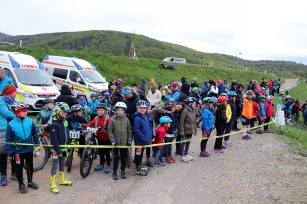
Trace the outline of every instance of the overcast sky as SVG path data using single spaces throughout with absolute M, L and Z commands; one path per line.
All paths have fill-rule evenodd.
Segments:
M 229 54 L 235 56 L 237 52 L 241 58 L 254 60 L 290 60 L 307 64 L 307 1 L 301 0 L 214 0 L 187 0 L 183 1 L 177 0 L 129 0 L 48 0 L 2 0 L 0 8 L 0 31 L 12 35 L 22 35 L 55 32 L 93 30 L 111 30 L 137 33 L 163 41 L 179 44 L 204 52 Z

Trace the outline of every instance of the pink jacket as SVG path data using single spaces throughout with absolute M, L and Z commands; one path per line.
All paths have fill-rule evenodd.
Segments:
M 265 101 L 265 107 L 266 117 L 273 117 L 274 115 L 274 106 L 273 108 L 274 104 L 273 103 L 269 101 Z

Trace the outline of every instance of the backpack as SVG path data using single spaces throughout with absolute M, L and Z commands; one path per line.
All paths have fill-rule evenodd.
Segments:
M 107 132 L 107 128 L 106 125 L 107 121 L 109 118 L 109 116 L 107 115 L 104 120 L 103 127 L 100 127 L 99 130 L 101 132 Z M 98 127 L 98 116 L 96 116 L 95 119 L 95 127 Z
M 297 105 L 293 104 L 292 107 L 291 113 L 294 114 L 298 112 L 298 109 Z

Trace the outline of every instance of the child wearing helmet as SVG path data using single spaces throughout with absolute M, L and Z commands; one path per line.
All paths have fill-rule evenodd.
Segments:
M 138 101 L 136 105 L 137 107 L 137 111 L 134 115 L 133 120 L 134 118 L 134 123 L 133 127 L 134 133 L 134 139 L 135 145 L 139 146 L 143 146 L 148 145 L 151 143 L 152 133 L 150 129 L 150 125 L 148 120 L 147 119 L 146 115 L 146 111 L 148 107 L 148 103 L 145 101 L 141 100 L 139 101 Z M 145 148 L 141 147 L 143 148 L 136 148 L 135 151 L 135 162 L 137 170 L 136 174 L 142 176 L 146 176 L 148 172 L 148 169 L 141 166 L 142 162 L 143 154 Z
M 126 104 L 123 102 L 117 102 L 114 107 L 115 111 L 115 115 L 113 116 L 112 117 L 108 126 L 108 136 L 112 145 L 112 146 L 119 145 L 126 145 L 130 146 L 132 142 L 132 132 L 131 125 L 129 120 L 125 115 L 127 108 Z M 122 180 L 127 178 L 125 170 L 126 168 L 127 149 L 123 148 L 113 148 L 114 153 L 113 164 L 113 170 L 112 177 L 114 180 L 118 180 L 119 178 L 117 173 L 119 156 L 120 156 L 121 160 L 121 176 Z
M 162 144 L 168 129 L 171 125 L 172 120 L 170 117 L 166 116 L 162 116 L 159 120 L 160 125 L 161 124 L 156 130 L 156 135 L 154 141 L 151 143 L 156 144 Z M 162 155 L 163 145 L 159 145 L 153 147 L 154 150 L 156 155 L 155 166 L 160 167 L 158 166 L 163 166 L 165 165 L 165 161 L 163 161 Z
M 97 107 L 100 103 L 98 99 L 98 98 L 97 94 L 94 93 L 90 95 L 91 101 L 89 102 L 89 106 L 91 110 L 90 111 L 90 117 L 92 121 L 98 114 L 97 111 Z
M 229 134 L 231 131 L 236 120 L 237 113 L 236 104 L 236 96 L 237 96 L 236 92 L 232 91 L 228 91 L 227 94 L 229 99 L 227 103 L 231 110 L 231 115 L 230 120 L 226 125 L 225 130 L 225 134 Z M 224 137 L 224 145 L 229 145 L 233 144 L 229 141 L 229 135 Z
M 201 145 L 200 143 L 201 148 L 200 157 L 209 157 L 210 155 L 206 150 L 207 143 L 212 131 L 214 128 L 214 116 L 212 111 L 213 109 L 214 102 L 212 98 L 210 97 L 205 97 L 203 101 L 204 105 L 204 108 L 202 112 L 202 124 L 201 128 L 202 132 L 202 136 Z
M 27 115 L 27 106 L 22 102 L 17 102 L 19 103 L 14 103 L 11 107 L 12 112 L 17 116 L 13 120 L 8 123 L 6 134 L 6 143 L 18 143 L 35 144 L 36 146 L 34 149 L 33 146 L 27 146 L 7 144 L 6 149 L 7 154 L 15 154 L 16 168 L 17 177 L 19 184 L 19 191 L 22 193 L 27 193 L 27 189 L 23 181 L 23 169 L 25 163 L 28 179 L 28 187 L 36 190 L 40 187 L 32 181 L 33 175 L 33 149 L 36 153 L 40 150 L 41 146 L 38 134 L 37 133 L 36 127 L 34 123 L 31 119 L 26 117 Z
M 50 179 L 50 189 L 52 193 L 56 194 L 60 192 L 59 188 L 56 185 L 56 177 L 57 169 L 59 168 L 60 181 L 59 184 L 62 185 L 67 185 L 72 186 L 72 181 L 65 179 L 64 168 L 68 149 L 65 147 L 60 147 L 60 145 L 70 145 L 69 129 L 67 120 L 65 119 L 70 111 L 68 104 L 61 102 L 57 102 L 55 105 L 55 109 L 56 115 L 53 119 L 50 129 L 51 145 L 52 145 L 51 149 L 53 161 L 52 163 Z
M 192 135 L 196 135 L 197 126 L 196 125 L 196 117 L 194 111 L 194 110 L 196 106 L 196 101 L 194 98 L 190 97 L 185 100 L 184 101 L 186 105 L 185 109 L 182 112 L 180 117 L 179 126 L 179 133 L 181 136 L 182 141 L 181 148 L 181 161 L 183 162 L 187 162 L 195 160 L 192 156 L 188 155 L 189 151 L 190 141 L 192 137 Z
M 275 105 L 273 101 L 273 96 L 269 96 L 265 102 L 265 111 L 266 117 L 264 121 L 264 122 L 266 125 L 264 127 L 264 132 L 266 133 L 270 133 L 269 129 L 268 128 L 268 124 L 266 123 L 269 123 L 271 118 L 274 116 L 274 105 Z
M 225 131 L 226 123 L 227 122 L 226 109 L 228 98 L 225 96 L 222 96 L 218 97 L 218 105 L 216 110 L 215 119 L 216 135 L 219 136 L 223 135 Z M 217 153 L 224 153 L 222 142 L 223 142 L 223 138 L 221 136 L 220 138 L 216 138 L 214 148 L 214 152 Z
M 253 103 L 252 98 L 254 94 L 252 90 L 248 90 L 247 92 L 247 96 L 244 98 L 243 103 L 242 118 L 243 134 L 242 139 L 247 140 L 252 138 L 247 134 L 247 129 L 250 124 L 250 122 L 253 117 Z
M 47 125 L 51 125 L 53 116 L 55 115 L 54 106 L 54 100 L 50 98 L 47 98 L 43 100 L 44 107 L 43 108 L 36 117 L 34 122 L 35 124 L 39 123 L 40 119 L 42 121 L 41 124 L 46 127 Z
M 97 116 L 89 123 L 84 126 L 89 127 L 94 127 L 98 128 L 97 132 L 96 133 L 96 137 L 98 141 L 98 145 L 111 145 L 107 130 L 111 119 L 107 114 L 107 110 L 108 110 L 107 106 L 103 103 L 100 103 L 97 107 L 98 116 Z M 105 173 L 108 174 L 111 172 L 110 164 L 111 164 L 110 152 L 111 148 L 100 148 L 99 151 L 100 159 L 100 163 L 95 169 L 95 171 L 100 171 L 104 169 L 104 164 L 106 161 L 107 165 L 105 169 Z
M 77 95 L 77 99 L 79 106 L 80 104 L 83 108 L 88 105 L 87 104 L 87 103 L 84 92 L 79 92 Z

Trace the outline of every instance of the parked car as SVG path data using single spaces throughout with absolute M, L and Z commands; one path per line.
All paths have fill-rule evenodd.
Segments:
M 168 57 L 166 57 L 163 61 L 171 62 L 182 63 L 186 63 L 186 60 L 183 58 Z

